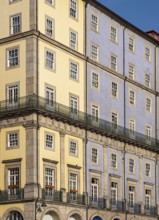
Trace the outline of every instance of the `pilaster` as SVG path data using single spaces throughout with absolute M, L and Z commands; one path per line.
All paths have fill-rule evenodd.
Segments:
M 64 132 L 60 132 L 60 186 L 61 190 L 65 190 L 65 134 Z

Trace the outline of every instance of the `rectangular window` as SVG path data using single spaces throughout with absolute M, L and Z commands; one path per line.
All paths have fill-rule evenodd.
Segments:
M 113 55 L 111 55 L 111 69 L 115 71 L 117 71 L 117 57 Z
M 117 83 L 113 82 L 112 83 L 112 96 L 116 98 L 117 98 L 118 94 L 118 88 Z
M 54 174 L 55 176 L 54 170 L 49 168 L 45 168 L 45 184 L 46 192 L 46 196 L 51 197 L 53 196 L 53 194 L 55 186 L 55 181 Z
M 128 69 L 129 73 L 128 71 L 128 77 L 133 80 L 134 78 L 134 66 L 130 64 L 129 65 L 129 71 Z
M 72 31 L 70 33 L 70 47 L 75 50 L 77 50 L 77 33 Z
M 54 136 L 51 134 L 46 134 L 45 139 L 45 146 L 50 149 L 53 149 L 54 147 Z
M 135 105 L 135 95 L 134 91 L 130 91 L 129 94 L 129 103 L 133 105 Z
M 145 175 L 148 177 L 150 177 L 150 165 L 151 164 L 147 163 L 145 165 Z
M 46 86 L 46 92 L 45 90 L 46 94 L 46 103 L 47 107 L 53 107 L 55 99 L 55 90 L 53 88 Z
M 131 186 L 129 186 L 129 207 L 132 208 L 134 207 L 134 197 L 135 191 L 135 187 Z
M 73 155 L 77 155 L 77 142 L 73 141 L 70 141 L 70 154 Z
M 146 138 L 149 143 L 151 140 L 151 127 L 150 126 L 146 126 Z
M 92 178 L 91 182 L 92 196 L 92 200 L 93 202 L 97 202 L 98 200 L 98 179 L 94 178 Z
M 133 159 L 129 159 L 129 171 L 130 173 L 134 173 L 134 168 L 135 164 Z
M 8 68 L 13 67 L 14 67 L 18 65 L 19 65 L 19 52 L 18 48 L 15 48 L 7 50 L 7 67 L 10 67 Z
M 150 210 L 151 196 L 151 190 L 146 189 L 145 192 L 145 208 L 146 210 Z
M 19 15 L 14 15 L 13 17 L 12 15 L 10 19 L 12 20 L 10 20 L 11 24 L 11 34 L 16 34 L 21 32 L 21 16 Z
M 129 38 L 129 51 L 134 52 L 134 39 L 130 37 Z
M 99 48 L 97 46 L 93 45 L 91 45 L 91 56 L 92 60 L 97 61 L 98 61 L 98 52 Z
M 97 89 L 99 86 L 99 78 L 97 73 L 93 72 L 92 73 L 92 87 Z
M 78 190 L 77 185 L 77 174 L 71 173 L 69 175 L 69 184 L 70 198 L 72 201 L 76 201 L 77 199 L 77 193 L 78 192 L 77 188 Z
M 149 74 L 145 74 L 145 84 L 149 89 L 151 86 L 151 79 Z
M 99 112 L 99 107 L 94 105 L 93 104 L 91 109 L 92 113 L 92 121 L 94 122 L 98 122 Z
M 18 85 L 11 85 L 7 86 L 7 106 L 10 107 L 16 107 L 18 104 L 18 100 L 19 96 L 18 98 L 19 94 L 18 89 Z
M 78 80 L 78 64 L 73 62 L 70 62 L 70 78 L 75 79 L 73 80 Z
M 55 4 L 55 0 L 45 0 L 48 5 L 54 6 Z
M 151 112 L 151 99 L 147 98 L 146 99 L 146 111 Z
M 111 204 L 116 206 L 117 204 L 117 183 L 113 182 L 111 182 Z
M 117 168 L 117 155 L 115 154 L 111 154 L 111 167 L 113 168 Z
M 70 102 L 71 114 L 76 115 L 77 115 L 78 107 L 78 98 L 73 96 L 70 96 Z
M 98 31 L 98 17 L 96 15 L 92 14 L 91 17 L 91 27 L 93 31 Z
M 135 121 L 132 119 L 129 120 L 129 125 L 130 133 L 131 135 L 135 135 Z
M 18 145 L 18 133 L 16 132 L 11 132 L 13 133 L 9 133 L 8 136 L 8 147 L 17 147 Z
M 19 168 L 10 168 L 12 169 L 8 169 L 8 192 L 10 196 L 14 196 L 18 195 L 19 191 Z
M 77 1 L 75 0 L 70 0 L 70 16 L 74 18 L 77 18 Z
M 46 50 L 46 64 L 45 64 L 48 69 L 54 70 L 55 68 L 55 54 L 53 52 Z
M 117 29 L 112 26 L 111 27 L 111 32 L 110 37 L 111 41 L 115 42 L 116 44 L 117 40 Z
M 54 20 L 52 18 L 46 17 L 46 22 L 45 20 L 46 24 L 45 22 L 45 29 L 46 27 L 45 32 L 46 36 L 51 37 L 49 38 L 53 38 L 54 32 Z
M 92 162 L 94 163 L 98 163 L 98 150 L 96 148 L 92 148 Z
M 145 49 L 145 59 L 150 62 L 150 50 L 147 46 Z
M 112 112 L 111 118 L 112 124 L 113 129 L 116 129 L 117 128 L 118 118 L 117 113 Z

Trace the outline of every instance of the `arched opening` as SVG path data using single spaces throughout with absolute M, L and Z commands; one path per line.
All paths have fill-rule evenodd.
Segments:
M 9 217 L 8 215 L 7 220 L 23 220 L 23 218 L 21 214 L 19 212 L 15 211 L 11 211 L 9 214 Z
M 82 220 L 81 216 L 77 214 L 75 214 L 71 215 L 68 219 L 69 220 Z
M 118 218 L 114 218 L 114 220 L 121 220 Z
M 102 218 L 98 216 L 96 216 L 91 220 L 102 220 Z
M 49 212 L 45 214 L 43 218 L 43 220 L 60 220 L 58 215 L 54 212 Z

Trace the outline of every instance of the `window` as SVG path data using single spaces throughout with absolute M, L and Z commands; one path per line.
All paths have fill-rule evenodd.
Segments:
M 14 84 L 12 85 L 7 86 L 7 105 L 9 108 L 14 107 L 16 107 L 18 105 L 19 91 L 18 85 L 15 84 L 14 86 Z
M 49 196 L 53 196 L 53 194 L 55 186 L 55 181 L 54 174 L 55 176 L 54 170 L 49 168 L 45 168 L 45 184 L 46 192 L 46 196 L 51 197 Z
M 70 141 L 70 154 L 73 155 L 77 155 L 77 142 L 73 141 Z
M 70 0 L 70 16 L 74 18 L 77 18 L 77 1 L 75 0 Z
M 130 37 L 129 38 L 129 51 L 134 52 L 134 39 Z
M 9 169 L 8 170 L 8 192 L 9 196 L 15 196 L 19 194 L 19 168 L 11 168 Z
M 116 154 L 111 154 L 111 167 L 113 168 L 117 168 L 117 158 Z
M 77 186 L 77 174 L 71 173 L 69 175 L 69 184 L 70 198 L 71 200 L 76 201 L 77 199 L 77 191 L 78 193 Z
M 46 133 L 45 138 L 45 144 L 46 148 L 53 149 L 54 147 L 54 136 L 55 135 L 51 134 Z
M 97 61 L 98 61 L 98 52 L 99 48 L 97 46 L 93 45 L 91 45 L 91 56 L 92 60 Z
M 110 37 L 111 41 L 116 43 L 117 41 L 117 29 L 112 26 L 111 27 L 111 32 Z
M 53 38 L 54 32 L 53 34 L 54 28 L 54 20 L 52 18 L 46 17 L 46 22 L 45 26 L 46 28 L 45 32 L 46 36 L 51 37 L 49 38 Z
M 134 66 L 130 64 L 129 65 L 129 71 L 128 69 L 129 73 L 128 71 L 128 77 L 133 80 L 134 78 Z
M 146 210 L 150 210 L 151 196 L 151 190 L 146 189 L 145 192 L 145 208 Z
M 8 133 L 7 138 L 8 136 L 8 142 L 7 146 L 10 147 L 18 147 L 19 143 L 18 142 L 18 132 L 10 132 L 12 133 Z
M 115 182 L 111 182 L 111 204 L 113 205 L 117 205 L 117 183 Z
M 149 143 L 151 140 L 151 127 L 150 126 L 146 126 L 146 139 Z
M 150 177 L 150 165 L 151 164 L 147 163 L 145 165 L 145 175 L 148 177 Z
M 96 15 L 92 14 L 91 17 L 91 27 L 93 31 L 98 31 L 98 17 Z
M 113 82 L 112 83 L 112 96 L 116 98 L 117 98 L 118 94 L 118 88 L 117 83 Z
M 92 110 L 91 108 L 92 114 L 92 118 L 93 122 L 98 122 L 99 112 L 99 107 L 94 105 L 92 105 Z
M 8 215 L 7 220 L 23 220 L 23 218 L 21 214 L 19 212 L 15 211 L 11 211 L 9 214 L 9 217 Z
M 130 91 L 129 94 L 129 103 L 133 105 L 135 105 L 135 95 L 134 91 Z
M 150 62 L 150 50 L 147 46 L 145 49 L 145 59 Z
M 151 112 L 151 99 L 147 98 L 146 99 L 146 111 Z
M 46 64 L 45 64 L 48 69 L 54 70 L 55 68 L 55 54 L 52 52 L 48 50 L 46 50 Z
M 112 122 L 112 128 L 115 129 L 117 128 L 117 124 L 118 118 L 117 113 L 112 112 L 111 118 Z
M 77 50 L 77 33 L 76 32 L 70 31 L 70 47 L 75 50 Z
M 45 2 L 49 5 L 54 6 L 55 4 L 55 0 L 45 0 Z
M 11 34 L 16 34 L 21 32 L 21 16 L 19 15 L 14 15 L 13 17 L 12 15 L 10 19 L 12 20 L 10 20 L 11 24 Z
M 55 99 L 55 89 L 48 86 L 46 86 L 46 101 L 47 107 L 53 107 Z
M 96 148 L 92 148 L 92 162 L 94 163 L 98 163 L 98 150 Z
M 92 178 L 91 182 L 92 196 L 92 200 L 93 202 L 97 202 L 98 200 L 98 179 L 94 178 Z
M 15 67 L 19 65 L 19 52 L 18 48 L 15 48 L 7 50 L 7 67 L 11 68 L 9 67 Z
M 133 159 L 129 159 L 129 171 L 130 173 L 134 173 L 134 165 L 135 167 L 134 160 Z
M 70 102 L 71 114 L 76 115 L 77 115 L 78 107 L 78 98 L 74 96 L 70 96 Z
M 113 55 L 111 55 L 111 69 L 115 71 L 117 71 L 117 57 Z
M 131 120 L 130 118 L 129 123 L 130 135 L 135 135 L 135 122 L 132 118 Z
M 135 187 L 131 186 L 129 186 L 129 207 L 132 208 L 134 207 L 134 199 Z
M 78 64 L 73 62 L 70 62 L 70 78 L 76 80 L 78 80 Z
M 151 79 L 149 74 L 145 74 L 145 84 L 149 89 L 151 86 Z
M 92 87 L 97 89 L 99 86 L 99 77 L 97 73 L 93 72 L 92 73 Z

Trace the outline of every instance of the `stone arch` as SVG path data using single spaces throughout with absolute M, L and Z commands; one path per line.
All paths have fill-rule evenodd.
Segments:
M 43 214 L 41 219 L 44 220 L 61 220 L 61 215 L 58 209 L 54 208 L 49 207 L 51 208 L 48 207 Z
M 89 219 L 94 220 L 104 220 L 105 219 L 101 214 L 97 213 L 95 214 Z
M 24 215 L 23 209 L 22 211 L 20 208 L 16 207 L 12 207 L 7 210 L 6 211 L 3 216 L 2 219 L 4 220 L 8 220 L 9 215 L 13 213 L 14 212 L 15 212 L 19 213 L 22 218 L 22 220 L 25 220 Z
M 78 210 L 74 210 L 70 212 L 67 218 L 67 220 L 84 220 L 83 214 L 79 211 Z
M 110 219 L 113 220 L 122 220 L 122 218 L 120 216 L 116 215 L 115 215 Z

